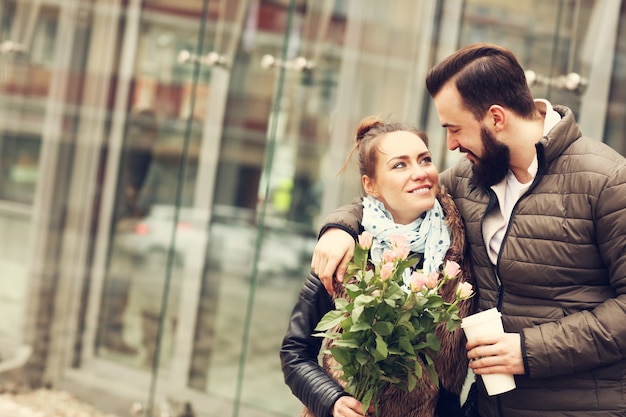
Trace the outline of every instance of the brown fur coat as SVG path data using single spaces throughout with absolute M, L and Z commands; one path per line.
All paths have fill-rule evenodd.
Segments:
M 467 359 L 465 345 L 465 337 L 461 328 L 449 333 L 445 328 L 445 324 L 440 324 L 436 331 L 441 343 L 441 348 L 435 360 L 435 364 L 440 380 L 440 385 L 456 395 L 460 394 L 467 374 Z M 433 417 L 438 399 L 439 391 L 425 376 L 424 383 L 419 384 L 412 392 L 408 393 L 393 386 L 388 387 L 380 397 L 379 409 L 382 417 Z M 450 281 L 443 286 L 441 294 L 447 302 L 452 302 L 455 298 L 456 289 L 459 282 L 464 281 L 474 284 L 468 258 L 466 254 L 465 233 L 463 222 L 451 197 L 441 189 L 437 196 L 446 216 L 446 221 L 452 236 L 452 243 L 444 259 L 456 261 L 461 267 L 461 275 L 458 280 Z M 345 387 L 345 383 L 339 377 L 341 371 L 335 369 L 338 364 L 330 354 L 325 354 L 322 360 L 323 368 L 337 381 Z M 473 307 L 473 298 L 459 302 L 459 316 L 464 317 L 468 315 Z M 335 283 L 334 298 L 346 297 L 342 283 Z M 301 417 L 315 417 L 306 407 Z

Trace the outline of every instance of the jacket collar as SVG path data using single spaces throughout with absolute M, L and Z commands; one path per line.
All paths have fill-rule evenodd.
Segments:
M 565 106 L 556 105 L 552 108 L 559 114 L 561 118 L 539 141 L 536 146 L 538 154 L 540 168 L 549 165 L 559 156 L 576 140 L 582 136 L 582 134 L 575 120 L 574 115 L 572 110 Z

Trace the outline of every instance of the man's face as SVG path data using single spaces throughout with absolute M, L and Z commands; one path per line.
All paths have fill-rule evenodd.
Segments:
M 473 114 L 464 107 L 461 97 L 453 83 L 451 82 L 444 86 L 434 98 L 434 102 L 442 125 L 447 131 L 447 141 L 448 149 L 453 150 L 459 149 L 459 151 L 466 154 L 468 159 L 473 163 L 475 177 L 481 185 L 488 186 L 496 184 L 505 178 L 508 172 L 510 159 L 509 147 L 499 142 L 481 121 L 476 120 Z

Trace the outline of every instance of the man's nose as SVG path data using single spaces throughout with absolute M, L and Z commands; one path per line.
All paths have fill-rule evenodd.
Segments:
M 460 147 L 460 146 L 459 142 L 455 139 L 450 138 L 450 137 L 448 134 L 447 141 L 447 146 L 449 150 L 453 151 Z

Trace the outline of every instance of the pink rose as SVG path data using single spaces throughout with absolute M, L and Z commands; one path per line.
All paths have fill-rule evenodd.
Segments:
M 389 250 L 385 250 L 383 254 L 384 261 L 385 263 L 392 262 L 396 260 L 396 255 L 395 251 Z
M 419 292 L 425 284 L 428 278 L 426 274 L 419 272 L 416 271 L 411 274 L 410 281 L 409 280 L 410 287 L 413 292 Z
M 373 234 L 367 231 L 365 231 L 359 235 L 358 242 L 359 246 L 364 249 L 368 249 L 371 248 L 373 241 Z
M 437 286 L 439 278 L 439 273 L 437 272 L 431 272 L 428 276 L 425 282 L 426 287 L 429 289 L 433 289 Z
M 391 262 L 386 262 L 382 267 L 380 272 L 381 278 L 384 282 L 385 281 L 390 278 L 393 273 L 394 269 L 394 264 Z
M 394 235 L 390 236 L 390 242 L 393 247 L 399 247 L 408 246 L 408 240 L 406 236 L 405 235 L 397 234 L 398 235 Z
M 407 258 L 409 254 L 410 250 L 411 249 L 407 246 L 403 247 L 399 247 L 395 249 L 396 257 L 399 260 L 403 260 Z
M 403 235 L 391 235 L 390 239 L 393 249 L 396 255 L 396 259 L 403 260 L 407 258 L 410 250 L 407 237 Z
M 444 267 L 444 272 L 448 277 L 453 278 L 454 278 L 460 273 L 461 269 L 460 265 L 457 262 L 453 261 L 447 261 Z
M 471 297 L 473 294 L 473 288 L 471 284 L 467 282 L 462 282 L 458 285 L 456 293 L 459 298 L 464 299 Z

